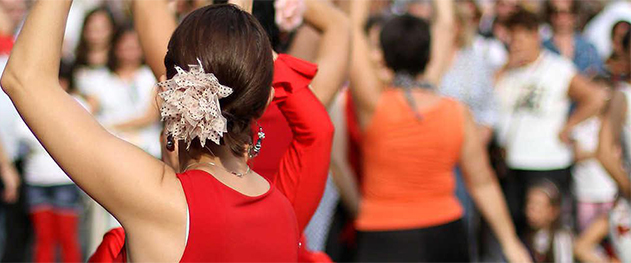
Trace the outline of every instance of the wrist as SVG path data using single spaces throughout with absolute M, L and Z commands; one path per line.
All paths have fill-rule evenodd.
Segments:
M 499 237 L 499 240 L 503 250 L 505 250 L 509 249 L 514 246 L 519 244 L 521 242 L 520 241 L 515 232 L 513 231 L 509 234 L 507 234 L 501 237 Z

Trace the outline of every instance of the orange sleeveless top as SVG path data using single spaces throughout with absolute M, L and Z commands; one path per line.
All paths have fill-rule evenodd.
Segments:
M 406 100 L 402 90 L 388 89 L 382 94 L 371 121 L 365 129 L 362 145 L 364 180 L 362 185 L 363 197 L 356 223 L 357 229 L 365 231 L 377 231 L 422 228 L 440 225 L 459 219 L 462 215 L 462 209 L 455 195 L 455 177 L 454 170 L 458 161 L 464 139 L 464 107 L 453 99 L 444 98 L 430 108 L 419 112 L 423 119 L 418 121 Z

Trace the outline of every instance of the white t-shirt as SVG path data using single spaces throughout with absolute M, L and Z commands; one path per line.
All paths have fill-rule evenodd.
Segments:
M 617 192 L 617 185 L 597 159 L 593 158 L 578 162 L 574 165 L 572 173 L 574 181 L 574 192 L 577 199 L 582 202 L 614 202 Z M 598 117 L 593 117 L 575 126 L 572 136 L 575 140 L 580 150 L 594 153 L 597 150 L 601 122 Z
M 576 70 L 572 62 L 548 51 L 542 50 L 538 59 L 529 65 L 507 71 L 499 79 L 496 86 L 500 108 L 500 120 L 498 124 L 499 139 L 507 154 L 507 164 L 511 169 L 534 170 L 551 170 L 564 169 L 570 166 L 572 162 L 572 152 L 569 146 L 560 141 L 559 134 L 566 122 L 570 106 L 568 91 L 571 81 L 576 74 Z
M 100 108 L 95 115 L 101 124 L 108 128 L 114 125 L 140 117 L 144 115 L 149 107 L 156 103 L 155 91 L 156 85 L 156 81 L 152 73 L 148 67 L 144 66 L 137 71 L 133 80 L 126 82 L 119 78 L 116 74 L 112 73 L 105 69 L 86 70 L 77 74 L 77 88 L 85 94 L 93 97 L 98 100 Z M 110 128 L 110 132 L 137 146 L 156 157 L 160 157 L 160 150 L 159 137 L 161 129 L 159 122 L 154 123 L 156 124 L 133 131 L 117 131 Z
M 7 155 L 10 160 L 15 160 L 18 155 L 18 140 L 17 140 L 14 127 L 18 123 L 22 121 L 10 98 L 2 91 L 0 91 L 0 141 Z M 1 75 L 6 65 L 9 56 L 4 55 L 0 57 L 0 75 Z
M 25 156 L 24 163 L 24 177 L 25 181 L 28 185 L 47 186 L 71 184 L 74 183 L 70 179 L 47 152 L 24 122 L 20 121 L 15 127 L 15 130 L 20 143 L 23 143 L 29 149 L 29 153 Z M 86 109 L 88 109 L 87 103 L 80 97 L 74 96 L 78 103 L 82 105 Z

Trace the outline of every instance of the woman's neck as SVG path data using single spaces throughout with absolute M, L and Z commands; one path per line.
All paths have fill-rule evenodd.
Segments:
M 109 45 L 97 45 L 89 47 L 87 57 L 89 64 L 95 66 L 101 66 L 106 64 L 107 62 L 109 49 Z
M 213 164 L 220 167 L 229 172 L 234 172 L 241 173 L 247 170 L 248 166 L 247 159 L 245 155 L 241 157 L 235 156 L 228 147 L 213 147 L 213 154 L 204 153 L 200 154 L 197 158 L 190 158 L 187 160 L 183 160 L 183 165 L 181 167 L 185 170 L 193 167 L 197 164 Z
M 571 31 L 563 31 L 559 32 L 556 32 L 553 38 L 553 40 L 555 44 L 559 50 L 562 55 L 568 58 L 572 59 L 574 55 L 574 33 Z
M 133 79 L 137 70 L 139 66 L 140 65 L 125 64 L 124 65 L 120 65 L 116 70 L 115 72 L 121 79 L 125 80 L 129 80 Z

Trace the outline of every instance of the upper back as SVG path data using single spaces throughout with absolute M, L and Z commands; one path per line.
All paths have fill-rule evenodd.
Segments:
M 371 121 L 365 129 L 362 148 L 367 178 L 373 173 L 381 178 L 392 176 L 399 178 L 408 177 L 424 180 L 428 174 L 448 172 L 452 171 L 459 157 L 460 151 L 464 138 L 464 109 L 461 104 L 452 99 L 442 98 L 425 110 L 419 111 L 421 119 L 417 119 L 413 111 L 407 102 L 402 91 L 395 89 L 389 89 L 383 93 Z M 419 173 L 425 177 L 418 177 Z
M 278 261 L 289 262 L 297 260 L 298 242 L 299 236 L 295 214 L 288 200 L 270 184 L 270 189 L 266 193 L 255 197 L 247 196 L 223 184 L 210 174 L 199 170 L 191 170 L 178 175 L 185 193 L 188 205 L 190 228 L 186 247 L 181 261 L 228 262 Z

